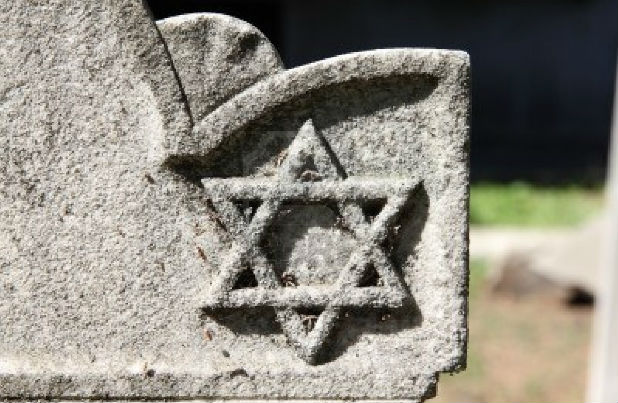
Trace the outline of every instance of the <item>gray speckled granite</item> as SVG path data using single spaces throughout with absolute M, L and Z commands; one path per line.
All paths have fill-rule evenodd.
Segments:
M 0 23 L 3 28 L 0 65 L 0 399 L 122 399 L 423 400 L 434 392 L 438 373 L 463 368 L 467 334 L 468 58 L 464 52 L 415 49 L 380 50 L 342 56 L 284 71 L 276 52 L 261 33 L 240 20 L 212 14 L 182 16 L 154 23 L 140 1 L 16 0 L 0 4 Z

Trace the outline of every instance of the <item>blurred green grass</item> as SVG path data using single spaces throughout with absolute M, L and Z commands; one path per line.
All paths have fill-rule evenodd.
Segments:
M 601 186 L 587 187 L 573 185 L 561 187 L 540 187 L 520 182 L 506 184 L 484 183 L 471 185 L 470 216 L 471 224 L 476 225 L 499 226 L 534 226 L 541 227 L 577 225 L 601 211 L 603 204 L 603 191 Z

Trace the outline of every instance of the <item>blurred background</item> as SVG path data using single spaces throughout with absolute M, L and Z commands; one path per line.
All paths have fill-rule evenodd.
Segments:
M 198 11 L 220 12 L 251 22 L 272 41 L 288 68 L 347 52 L 390 47 L 429 47 L 467 50 L 472 60 L 471 171 L 471 238 L 470 339 L 468 369 L 459 375 L 443 375 L 434 401 L 516 402 L 541 401 L 579 402 L 585 399 L 591 337 L 592 316 L 599 287 L 599 267 L 604 224 L 604 187 L 608 157 L 618 40 L 618 0 L 457 1 L 453 0 L 244 0 L 147 0 L 156 19 Z

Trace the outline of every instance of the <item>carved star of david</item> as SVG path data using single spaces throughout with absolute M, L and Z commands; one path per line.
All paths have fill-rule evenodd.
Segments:
M 275 310 L 277 320 L 288 339 L 295 348 L 298 356 L 310 364 L 316 364 L 324 349 L 329 336 L 345 309 L 354 308 L 397 308 L 403 306 L 409 298 L 408 291 L 391 262 L 383 244 L 418 182 L 410 180 L 354 177 L 347 178 L 324 138 L 317 133 L 310 119 L 299 130 L 274 178 L 209 178 L 202 181 L 204 189 L 228 231 L 235 239 L 229 253 L 220 263 L 219 272 L 203 305 L 204 310 L 239 309 L 271 307 Z M 302 203 L 336 203 L 343 225 L 351 231 L 358 244 L 334 284 L 326 286 L 286 286 L 285 279 L 281 279 L 261 250 L 260 243 L 267 228 L 276 217 L 281 206 L 287 202 Z M 384 207 L 372 220 L 363 213 L 363 202 L 385 201 Z M 258 285 L 250 288 L 234 288 L 241 274 L 251 269 Z M 310 330 L 298 310 L 323 310 L 316 320 Z M 378 285 L 360 286 L 369 270 L 375 270 L 381 279 Z M 258 206 L 250 218 L 237 207 L 239 202 L 251 203 Z

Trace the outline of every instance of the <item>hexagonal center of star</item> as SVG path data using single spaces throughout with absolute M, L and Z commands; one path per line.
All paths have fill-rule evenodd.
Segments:
M 276 272 L 284 286 L 325 285 L 330 285 L 334 284 L 348 261 L 353 250 L 357 245 L 352 233 L 343 227 L 341 218 L 335 206 L 324 203 L 303 204 L 299 203 L 287 203 L 280 208 L 276 218 L 266 231 L 261 247 L 269 258 Z

